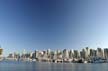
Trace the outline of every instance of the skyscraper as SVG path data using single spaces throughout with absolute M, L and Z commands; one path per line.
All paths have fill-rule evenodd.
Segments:
M 65 59 L 69 58 L 69 53 L 67 49 L 64 49 L 63 52 L 63 58 Z
M 69 58 L 73 58 L 74 53 L 73 50 L 70 50 L 69 53 Z
M 86 59 L 89 59 L 90 55 L 90 51 L 89 47 L 87 47 L 85 48 L 86 54 L 85 58 L 86 56 Z
M 105 48 L 104 51 L 104 58 L 107 59 L 108 59 L 108 48 Z
M 97 48 L 97 57 L 103 58 L 104 54 L 103 56 L 103 50 L 101 48 Z
M 78 50 L 74 50 L 74 58 L 79 58 L 80 56 L 79 51 Z

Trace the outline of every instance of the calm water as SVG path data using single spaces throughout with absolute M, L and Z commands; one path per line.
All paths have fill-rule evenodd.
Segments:
M 4 62 L 0 62 L 0 71 L 108 71 L 108 64 L 74 64 L 70 63 L 72 64 L 66 63 L 68 64 L 64 63 L 66 64 L 59 63 L 61 64 L 52 63 L 48 63 L 36 62 L 20 62 L 6 61 L 2 61 Z

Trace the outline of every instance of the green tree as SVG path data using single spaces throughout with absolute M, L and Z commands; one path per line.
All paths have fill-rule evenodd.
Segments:
M 0 55 L 2 55 L 3 49 L 0 49 Z

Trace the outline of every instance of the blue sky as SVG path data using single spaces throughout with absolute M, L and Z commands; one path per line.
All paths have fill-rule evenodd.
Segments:
M 23 51 L 23 49 L 26 49 L 27 51 L 40 50 L 45 50 L 49 48 L 53 50 L 60 49 L 65 49 L 63 48 L 72 49 L 81 49 L 88 46 L 88 47 L 93 48 L 101 47 L 102 48 L 107 48 L 108 46 L 107 41 L 108 43 L 108 7 L 107 3 L 108 3 L 106 0 L 1 0 L 0 3 L 0 43 L 2 47 L 4 50 L 4 55 L 7 55 L 8 53 L 16 51 L 19 52 Z

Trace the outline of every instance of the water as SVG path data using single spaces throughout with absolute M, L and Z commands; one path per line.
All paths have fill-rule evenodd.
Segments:
M 24 62 L 10 61 L 2 61 L 4 62 L 0 62 L 0 71 L 108 71 L 108 64 L 103 64 L 105 63 L 99 64 L 80 64 L 66 63 L 56 63 L 58 64 L 54 63 L 50 63 L 36 62 Z

